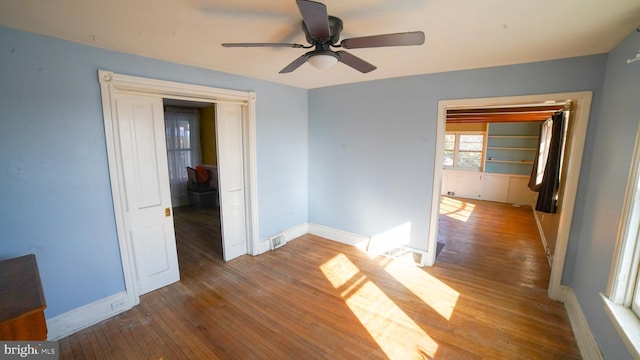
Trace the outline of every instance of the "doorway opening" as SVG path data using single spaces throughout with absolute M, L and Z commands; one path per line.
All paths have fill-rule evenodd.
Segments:
M 217 134 L 215 128 L 215 104 L 171 99 L 163 99 L 168 166 L 174 225 L 179 254 L 181 248 L 198 246 L 215 255 L 219 258 L 223 258 L 222 232 L 220 219 L 217 147 Z M 178 262 L 182 261 L 179 255 Z
M 562 275 L 575 202 L 590 109 L 592 96 L 591 92 L 577 92 L 573 93 L 546 94 L 493 98 L 466 99 L 454 100 L 444 100 L 439 102 L 438 115 L 432 196 L 430 227 L 428 246 L 430 258 L 428 263 L 433 264 L 436 260 L 438 225 L 440 210 L 444 171 L 443 172 L 447 112 L 453 110 L 489 107 L 521 107 L 538 104 L 561 104 L 572 103 L 573 120 L 570 127 L 565 150 L 566 174 L 563 191 L 559 200 L 563 205 L 557 219 L 557 232 L 548 291 L 550 298 L 561 301 L 565 299 L 567 291 L 561 284 Z
M 225 169 L 219 175 L 219 199 L 225 261 L 244 254 L 258 255 L 258 248 L 255 97 L 254 93 L 136 77 L 100 70 L 98 74 L 101 90 L 107 152 L 117 232 L 125 284 L 126 303 L 120 310 L 132 307 L 140 302 L 140 295 L 179 280 L 175 238 L 166 153 L 166 140 L 162 101 L 166 99 L 198 103 L 215 104 L 218 139 L 217 150 L 220 169 Z

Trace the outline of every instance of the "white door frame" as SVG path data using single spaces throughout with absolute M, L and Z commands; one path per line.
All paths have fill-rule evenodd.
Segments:
M 129 229 L 124 216 L 125 197 L 123 172 L 118 147 L 119 139 L 113 116 L 116 116 L 114 98 L 114 94 L 134 94 L 150 96 L 156 96 L 161 99 L 172 99 L 211 103 L 231 102 L 243 104 L 243 134 L 245 177 L 246 228 L 248 250 L 251 255 L 258 255 L 258 226 L 256 132 L 255 93 L 208 87 L 118 74 L 103 70 L 97 70 L 101 91 L 106 144 L 117 236 L 120 250 L 128 304 L 128 308 L 139 303 L 139 290 L 136 285 L 135 276 L 135 261 L 127 233 Z
M 569 100 L 576 104 L 575 115 L 570 141 L 566 146 L 569 156 L 567 160 L 567 176 L 562 200 L 562 210 L 559 216 L 558 231 L 549 284 L 548 293 L 550 298 L 559 301 L 565 301 L 567 290 L 561 283 L 577 191 L 592 98 L 592 92 L 586 92 L 578 92 L 534 95 L 450 100 L 442 100 L 438 102 L 438 115 L 436 137 L 436 146 L 433 172 L 434 176 L 433 181 L 430 228 L 428 240 L 428 248 L 427 265 L 433 265 L 435 261 L 438 229 L 438 219 L 440 207 L 441 185 L 443 170 L 443 163 L 444 139 L 446 124 L 446 110 L 475 107 L 539 104 L 549 101 L 562 102 Z

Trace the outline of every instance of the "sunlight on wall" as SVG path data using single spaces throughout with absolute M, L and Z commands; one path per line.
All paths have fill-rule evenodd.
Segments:
M 411 222 L 407 222 L 377 235 L 371 237 L 368 248 L 369 253 L 374 257 L 384 252 L 400 247 L 409 245 L 411 234 Z
M 422 269 L 395 261 L 388 263 L 384 270 L 400 283 L 415 294 L 419 298 L 446 319 L 450 320 L 460 294 L 450 287 Z
M 466 222 L 470 217 L 475 208 L 474 204 L 469 203 L 456 199 L 448 197 L 442 197 L 440 205 L 440 215 L 444 215 L 456 220 Z
M 340 254 L 321 265 L 320 269 L 336 289 L 343 290 L 341 294 L 346 304 L 376 342 L 389 358 L 407 359 L 416 358 L 423 354 L 434 355 L 438 348 L 438 344 L 377 286 L 371 281 L 343 254 Z M 347 289 L 339 289 L 347 285 Z

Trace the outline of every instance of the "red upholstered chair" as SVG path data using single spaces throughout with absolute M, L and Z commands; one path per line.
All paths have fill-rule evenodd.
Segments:
M 210 186 L 209 175 L 207 170 L 203 168 L 199 169 L 195 169 L 191 167 L 187 167 L 188 183 L 188 194 L 191 205 L 195 207 L 212 208 L 216 206 L 218 193 L 216 188 Z

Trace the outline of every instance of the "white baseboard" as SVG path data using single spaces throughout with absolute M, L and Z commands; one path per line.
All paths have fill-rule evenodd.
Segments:
M 285 238 L 286 243 L 287 242 L 294 239 L 304 235 L 308 233 L 309 231 L 309 223 L 305 223 L 288 229 L 282 232 Z
M 304 223 L 285 230 L 278 234 L 272 236 L 283 235 L 285 243 L 289 241 L 304 235 L 309 232 L 307 223 Z M 270 241 L 270 237 L 259 240 L 258 249 L 258 255 L 266 252 L 271 250 Z
M 573 290 L 566 286 L 566 297 L 564 302 L 575 337 L 583 359 L 586 360 L 603 360 L 603 357 L 594 338 L 586 319 L 582 311 L 577 298 Z
M 573 292 L 572 288 L 569 287 L 564 285 L 559 285 L 561 286 L 557 287 L 553 293 L 551 293 L 550 289 L 548 294 L 551 299 L 559 302 L 566 303 L 569 295 L 569 292 Z
M 118 314 L 131 308 L 132 306 L 128 304 L 127 293 L 124 291 L 72 310 L 47 320 L 48 340 L 57 340 L 67 336 L 88 327 Z
M 366 236 L 352 233 L 332 228 L 325 226 L 312 223 L 308 223 L 308 233 L 328 239 L 334 241 L 357 247 L 363 250 L 366 250 L 370 240 L 370 238 Z
M 269 238 L 265 238 L 267 239 L 260 239 L 257 248 L 258 252 L 254 255 L 259 255 L 264 253 L 270 250 L 270 247 Z

